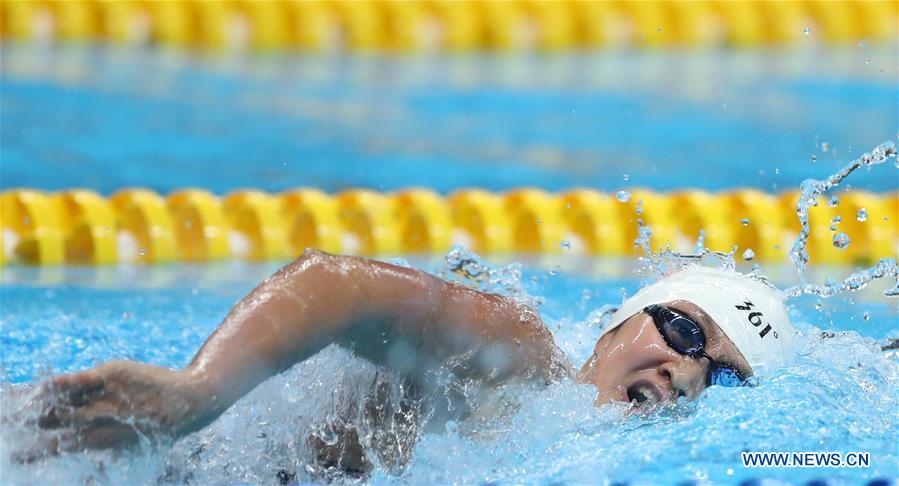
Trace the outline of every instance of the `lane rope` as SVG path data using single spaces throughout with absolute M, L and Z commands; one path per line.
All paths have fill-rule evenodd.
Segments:
M 224 50 L 379 51 L 406 52 L 503 51 L 514 50 L 553 51 L 598 48 L 704 47 L 715 46 L 737 47 L 783 45 L 813 42 L 842 43 L 896 41 L 898 15 L 896 2 L 877 0 L 760 1 L 756 0 L 676 1 L 624 0 L 620 1 L 542 0 L 411 0 L 274 0 L 270 1 L 238 0 L 216 1 L 184 0 L 147 1 L 129 0 L 5 0 L 0 3 L 0 33 L 4 39 L 62 42 L 102 41 L 126 45 L 155 45 Z
M 272 194 L 256 190 L 239 190 L 220 197 L 202 189 L 181 189 L 164 196 L 147 189 L 128 188 L 105 198 L 90 190 L 74 189 L 51 193 L 29 189 L 14 189 L 0 193 L 0 262 L 39 265 L 103 265 L 121 263 L 207 262 L 233 258 L 258 261 L 287 259 L 297 256 L 306 248 L 318 248 L 329 252 L 374 255 L 429 253 L 442 254 L 456 244 L 480 253 L 578 254 L 604 256 L 639 256 L 643 251 L 634 244 L 641 224 L 653 229 L 649 247 L 656 251 L 667 246 L 680 251 L 691 251 L 702 229 L 705 247 L 725 252 L 738 245 L 737 259 L 749 248 L 756 262 L 783 262 L 800 227 L 795 215 L 796 191 L 770 194 L 751 189 L 738 189 L 716 193 L 688 190 L 665 193 L 639 188 L 628 190 L 629 198 L 583 188 L 553 194 L 537 188 L 518 188 L 501 194 L 469 188 L 443 196 L 428 189 L 412 188 L 387 193 L 355 188 L 331 195 L 308 187 Z M 878 194 L 856 191 L 840 194 L 839 205 L 822 204 L 811 209 L 809 251 L 813 263 L 866 264 L 899 254 L 899 192 Z M 850 240 L 844 247 L 842 234 Z

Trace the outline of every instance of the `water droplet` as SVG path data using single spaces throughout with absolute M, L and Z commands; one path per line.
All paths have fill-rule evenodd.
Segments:
M 816 155 L 812 155 L 811 158 L 811 162 L 816 162 L 817 158 L 817 156 Z
M 858 210 L 856 219 L 860 222 L 865 222 L 867 219 L 867 212 L 865 208 L 862 208 Z
M 571 243 L 567 240 L 563 240 L 561 243 L 561 248 L 564 250 L 570 250 L 571 248 Z
M 458 434 L 458 425 L 455 421 L 451 420 L 450 420 L 446 422 L 445 427 L 446 433 L 451 436 L 454 436 Z
M 775 175 L 779 175 L 780 171 L 779 172 L 779 168 L 775 168 L 774 173 L 775 171 Z
M 338 434 L 334 431 L 332 427 L 328 426 L 322 431 L 321 436 L 322 439 L 325 444 L 330 446 L 335 445 L 338 441 Z
M 823 304 L 821 300 L 819 299 L 815 302 L 814 306 L 816 310 L 821 310 L 823 306 Z
M 753 250 L 749 248 L 747 248 L 743 253 L 743 259 L 746 261 L 751 261 L 754 259 L 755 255 Z
M 139 253 L 140 256 L 146 256 L 148 253 L 146 249 L 140 249 L 138 253 Z
M 571 208 L 571 204 L 570 202 L 566 202 L 566 209 L 570 209 Z
M 827 152 L 828 152 L 830 147 L 828 142 L 822 142 L 821 145 L 821 151 L 826 153 Z
M 539 216 L 536 220 L 536 224 L 538 224 L 538 225 L 542 223 L 541 217 L 540 219 Z
M 811 32 L 812 31 L 810 27 L 805 27 L 803 31 L 804 35 L 809 36 Z
M 749 222 L 750 224 L 750 219 L 745 217 L 740 220 L 740 221 L 743 226 L 748 226 Z
M 619 202 L 624 203 L 628 202 L 629 201 L 631 197 L 631 193 L 627 191 L 623 190 L 621 190 L 616 193 L 616 198 Z
M 870 58 L 865 57 L 867 58 L 865 58 L 865 63 L 868 64 L 870 64 Z
M 837 207 L 839 204 L 839 198 L 835 195 L 828 200 L 827 206 L 832 207 Z
M 833 240 L 833 245 L 837 248 L 841 250 L 846 249 L 849 245 L 851 240 L 847 234 L 843 232 L 841 232 L 834 235 Z
M 629 179 L 629 174 L 623 174 L 622 177 L 622 178 L 626 183 Z
M 868 321 L 870 317 L 870 315 L 868 311 L 865 311 L 862 316 L 862 317 L 864 321 Z
M 831 223 L 834 225 L 841 223 L 842 219 L 843 218 L 839 215 L 838 215 L 833 218 L 832 217 Z

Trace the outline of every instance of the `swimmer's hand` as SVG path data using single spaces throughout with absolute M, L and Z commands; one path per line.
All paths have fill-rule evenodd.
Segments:
M 50 432 L 37 456 L 67 451 L 103 448 L 117 448 L 135 445 L 143 437 L 152 441 L 162 438 L 175 438 L 200 428 L 206 423 L 204 410 L 206 401 L 202 399 L 190 373 L 128 361 L 117 361 L 103 364 L 87 371 L 54 377 L 43 383 L 37 390 L 31 403 L 36 410 L 38 427 Z

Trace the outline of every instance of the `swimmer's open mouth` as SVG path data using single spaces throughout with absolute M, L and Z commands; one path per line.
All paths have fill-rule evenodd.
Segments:
M 657 403 L 661 402 L 662 398 L 655 386 L 647 382 L 636 382 L 626 389 L 629 402 L 637 405 L 638 406 L 648 403 Z

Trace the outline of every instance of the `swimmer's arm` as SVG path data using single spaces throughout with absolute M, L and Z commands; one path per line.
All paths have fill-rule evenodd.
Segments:
M 54 377 L 41 385 L 33 398 L 39 427 L 62 431 L 22 457 L 33 458 L 65 450 L 118 447 L 137 443 L 141 437 L 180 436 L 204 427 L 242 396 L 266 379 L 307 358 L 333 342 L 343 344 L 372 361 L 415 377 L 435 366 L 449 363 L 457 376 L 481 377 L 493 383 L 511 376 L 550 378 L 567 371 L 549 332 L 532 309 L 507 299 L 451 284 L 420 271 L 356 257 L 344 257 L 309 251 L 258 286 L 236 305 L 183 371 L 129 361 L 107 362 L 87 371 Z
M 487 294 L 443 281 L 424 272 L 366 259 L 308 251 L 261 284 L 236 305 L 199 351 L 186 370 L 202 392 L 209 409 L 205 422 L 211 421 L 238 399 L 266 379 L 313 355 L 331 343 L 341 343 L 376 363 L 413 374 L 453 358 L 458 367 L 456 372 L 487 379 L 500 379 L 510 376 L 547 377 L 558 369 L 558 351 L 549 332 L 533 309 L 497 295 Z

